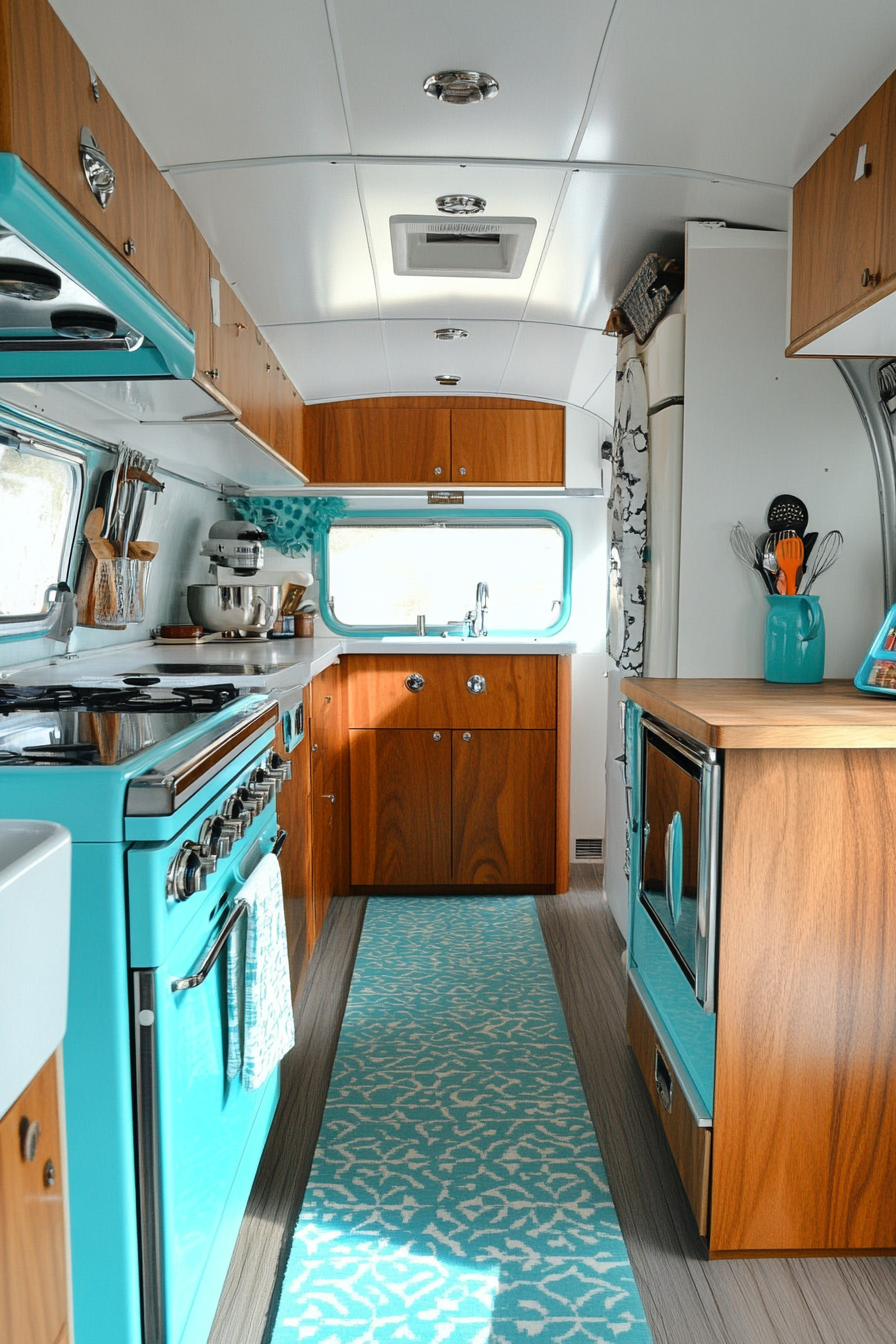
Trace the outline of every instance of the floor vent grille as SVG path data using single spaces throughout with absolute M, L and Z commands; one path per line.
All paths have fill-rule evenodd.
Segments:
M 578 838 L 575 841 L 575 858 L 595 860 L 602 859 L 603 855 L 603 838 L 592 838 L 588 839 Z

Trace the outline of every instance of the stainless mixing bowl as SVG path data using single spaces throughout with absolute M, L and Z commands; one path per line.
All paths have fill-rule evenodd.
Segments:
M 206 629 L 219 632 L 235 632 L 241 634 L 263 634 L 271 628 L 278 613 L 279 591 L 276 586 L 241 583 L 224 585 L 214 584 L 194 584 L 187 587 L 187 605 L 192 620 Z

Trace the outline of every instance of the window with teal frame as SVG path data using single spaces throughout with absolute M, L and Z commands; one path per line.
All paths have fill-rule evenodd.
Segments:
M 462 635 L 466 615 L 475 608 L 478 583 L 485 583 L 489 590 L 487 628 L 490 636 L 547 637 L 560 631 L 569 619 L 572 564 L 572 535 L 566 520 L 555 514 L 512 509 L 500 513 L 470 510 L 461 516 L 416 512 L 354 512 L 331 523 L 323 543 L 321 557 L 321 600 L 325 624 L 340 634 L 375 637 L 416 633 L 418 617 L 423 616 L 429 634 Z

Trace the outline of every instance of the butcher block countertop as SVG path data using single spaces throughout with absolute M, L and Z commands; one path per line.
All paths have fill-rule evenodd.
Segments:
M 767 683 L 762 680 L 625 678 L 620 685 L 623 693 L 654 717 L 678 729 L 708 747 L 736 749 L 783 748 L 896 748 L 896 698 L 859 692 L 850 680 L 827 680 L 815 685 L 786 685 Z

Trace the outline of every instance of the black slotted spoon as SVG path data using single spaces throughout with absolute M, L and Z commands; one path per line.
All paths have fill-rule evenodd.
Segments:
M 808 510 L 803 501 L 794 495 L 783 494 L 774 498 L 769 507 L 767 517 L 768 527 L 771 532 L 793 531 L 802 539 L 808 520 Z

